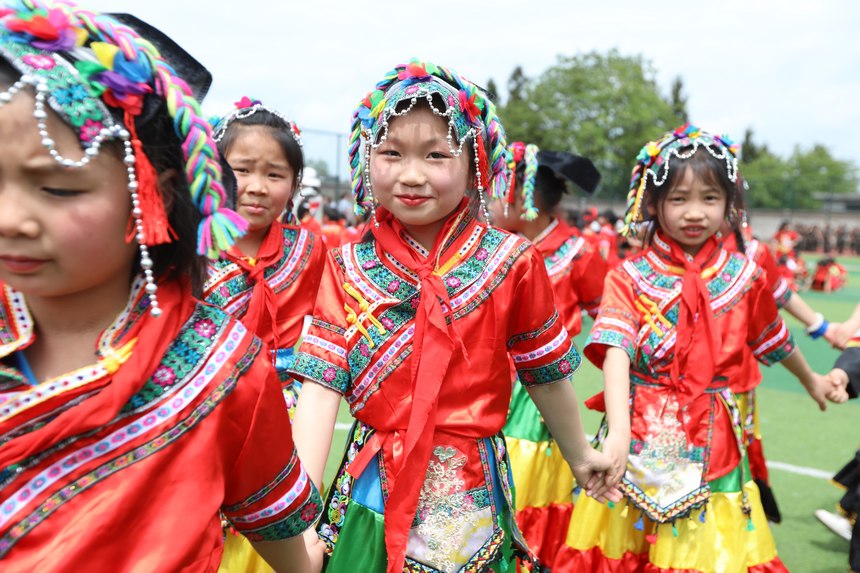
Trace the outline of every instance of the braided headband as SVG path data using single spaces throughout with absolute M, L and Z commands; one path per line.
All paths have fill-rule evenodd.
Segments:
M 662 186 L 668 180 L 672 159 L 677 158 L 683 160 L 690 159 L 702 147 L 713 157 L 726 162 L 727 174 L 732 183 L 736 183 L 738 175 L 738 158 L 740 146 L 724 135 L 714 135 L 704 131 L 688 123 L 669 132 L 659 139 L 645 145 L 640 151 L 637 157 L 637 162 L 632 172 L 623 227 L 621 233 L 626 236 L 635 234 L 636 227 L 642 220 L 642 207 L 647 181 L 649 176 L 656 187 Z
M 282 120 L 289 129 L 293 138 L 299 147 L 303 147 L 300 130 L 296 124 L 285 117 L 278 111 L 265 106 L 260 100 L 253 100 L 245 95 L 241 100 L 235 103 L 235 109 L 223 117 L 217 118 L 212 122 L 213 126 L 213 140 L 217 143 L 221 142 L 229 127 L 233 121 L 247 118 L 260 111 L 265 111 Z
M 23 75 L 9 90 L 0 95 L 0 104 L 10 101 L 18 91 L 31 86 L 35 91 L 36 102 L 34 116 L 38 122 L 43 145 L 56 160 L 65 167 L 81 167 L 97 156 L 104 140 L 121 139 L 126 149 L 125 161 L 129 166 L 129 187 L 134 207 L 135 237 L 141 246 L 142 262 L 151 264 L 145 247 L 172 241 L 155 173 L 137 136 L 135 126 L 148 121 L 147 113 L 159 99 L 164 101 L 182 148 L 186 175 L 193 200 L 204 217 L 198 229 L 198 251 L 211 257 L 228 248 L 248 225 L 236 213 L 222 207 L 224 200 L 219 161 L 209 125 L 203 118 L 193 90 L 167 59 L 200 68 L 183 77 L 204 76 L 208 87 L 209 73 L 170 40 L 142 22 L 126 15 L 105 15 L 84 10 L 67 1 L 18 0 L 14 5 L 0 9 L 0 54 Z M 61 157 L 46 129 L 46 103 L 75 131 L 85 151 L 80 159 Z M 152 41 L 141 37 L 126 21 L 136 27 L 159 35 L 158 44 L 173 53 L 163 55 Z
M 495 106 L 483 90 L 450 69 L 414 59 L 407 64 L 402 64 L 387 73 L 359 103 L 353 115 L 352 128 L 349 140 L 349 157 L 356 214 L 362 215 L 373 208 L 372 188 L 369 175 L 370 151 L 384 142 L 387 137 L 390 119 L 408 114 L 421 99 L 426 100 L 434 114 L 446 120 L 448 125 L 448 146 L 454 156 L 460 155 L 467 140 L 471 137 L 475 158 L 477 185 L 483 211 L 486 217 L 486 206 L 483 192 L 487 184 L 494 197 L 502 197 L 506 186 L 505 166 L 506 162 L 504 129 L 497 116 Z M 434 103 L 434 95 L 444 103 L 441 110 Z M 402 102 L 409 102 L 408 106 L 400 112 L 396 110 Z M 491 153 L 488 159 L 485 142 L 489 144 Z
M 533 144 L 526 145 L 522 142 L 513 142 L 508 146 L 506 156 L 507 161 L 506 166 L 508 175 L 505 202 L 505 208 L 514 203 L 516 188 L 517 167 L 524 161 L 525 169 L 523 180 L 523 187 L 524 211 L 522 218 L 528 221 L 536 219 L 539 213 L 534 204 L 534 195 L 535 181 L 539 165 L 538 158 L 539 148 Z

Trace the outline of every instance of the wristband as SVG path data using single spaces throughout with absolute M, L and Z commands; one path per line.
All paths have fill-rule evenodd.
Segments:
M 817 339 L 824 335 L 829 325 L 828 321 L 825 319 L 821 313 L 818 313 L 816 323 L 812 326 L 806 329 L 807 334 L 813 339 Z

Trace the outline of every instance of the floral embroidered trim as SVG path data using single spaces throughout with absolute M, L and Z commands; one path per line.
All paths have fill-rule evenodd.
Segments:
M 322 500 L 316 488 L 311 485 L 309 498 L 295 511 L 272 524 L 256 529 L 244 529 L 237 527 L 240 532 L 251 541 L 275 541 L 298 536 L 310 528 L 322 512 Z
M 262 347 L 255 338 L 248 349 L 236 363 L 236 367 L 225 380 L 212 391 L 188 416 L 145 444 L 137 447 L 99 467 L 58 490 L 27 516 L 22 517 L 0 540 L 0 559 L 15 545 L 14 544 L 40 524 L 64 504 L 76 496 L 92 487 L 104 479 L 158 452 L 182 437 L 213 411 L 234 389 L 238 380 L 250 367 Z M 204 378 L 201 384 L 204 388 L 209 380 Z
M 300 377 L 313 381 L 338 392 L 344 394 L 349 388 L 351 377 L 349 372 L 343 368 L 334 364 L 304 352 L 299 352 L 296 360 L 289 372 L 294 375 Z
M 542 384 L 546 384 L 565 379 L 573 374 L 579 367 L 581 363 L 581 357 L 574 346 L 571 344 L 570 349 L 565 355 L 554 362 L 550 364 L 536 368 L 526 369 L 517 369 L 518 375 L 523 384 L 527 387 Z
M 558 311 L 554 310 L 553 314 L 545 324 L 536 330 L 516 335 L 511 338 L 508 343 L 508 347 L 509 349 L 519 343 L 537 338 L 552 328 L 558 320 L 559 316 Z
M 235 513 L 252 505 L 265 497 L 289 476 L 292 472 L 298 459 L 297 455 L 294 454 L 287 465 L 275 477 L 272 481 L 240 503 L 228 506 L 222 506 L 223 513 Z

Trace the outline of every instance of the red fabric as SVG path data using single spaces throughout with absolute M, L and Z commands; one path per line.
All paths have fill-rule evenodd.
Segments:
M 761 439 L 754 438 L 747 443 L 747 452 L 750 468 L 751 475 L 753 479 L 762 481 L 769 485 L 769 473 L 766 464 Z
M 580 236 L 579 231 L 560 220 L 556 219 L 551 230 L 545 235 L 537 237 L 533 243 L 545 260 L 553 289 L 554 299 L 567 331 L 573 337 L 580 333 L 582 326 L 582 311 L 586 311 L 592 317 L 596 316 L 603 290 L 605 277 L 609 266 L 584 239 L 581 244 L 575 242 Z M 560 261 L 558 251 L 567 242 L 575 241 L 573 248 L 578 251 L 565 265 Z
M 709 291 L 702 277 L 702 271 L 705 265 L 712 261 L 719 250 L 719 241 L 712 235 L 691 261 L 675 241 L 669 241 L 672 262 L 682 265 L 685 271 L 682 281 L 681 298 L 677 328 L 677 337 L 675 359 L 672 364 L 671 371 L 672 379 L 678 393 L 679 404 L 683 407 L 700 395 L 712 382 L 715 371 L 715 359 L 719 352 L 720 334 L 711 311 Z M 681 377 L 683 371 L 683 382 Z
M 564 546 L 560 552 L 557 560 L 552 568 L 552 573 L 705 573 L 699 570 L 689 569 L 661 568 L 656 566 L 649 562 L 648 553 L 636 554 L 627 551 L 621 559 L 610 559 L 604 556 L 599 547 L 595 547 L 587 551 L 580 551 Z M 769 562 L 747 568 L 747 573 L 790 573 L 778 556 Z
M 0 492 L 0 506 L 15 508 L 0 518 L 0 538 L 14 543 L 0 548 L 3 573 L 70 570 L 82 565 L 87 571 L 216 571 L 221 560 L 223 541 L 220 511 L 237 520 L 259 512 L 292 494 L 291 501 L 269 515 L 249 523 L 233 522 L 244 531 L 281 524 L 309 526 L 320 507 L 293 448 L 291 428 L 276 374 L 268 360 L 258 358 L 267 351 L 249 331 L 216 309 L 194 302 L 186 285 L 161 283 L 158 294 L 164 314 L 158 318 L 132 311 L 129 320 L 106 332 L 108 346 L 118 349 L 134 338 L 138 339 L 129 359 L 113 374 L 87 378 L 88 368 L 56 378 L 53 385 L 7 384 L 0 391 L 0 402 L 13 409 L 1 431 L 28 432 L 2 448 L 3 467 L 34 454 Z M 22 396 L 37 401 L 45 390 L 55 392 L 50 409 L 61 413 L 41 428 L 32 429 L 46 412 L 9 403 Z M 193 350 L 167 347 L 180 336 L 196 341 Z M 153 382 L 166 390 L 161 394 L 151 391 Z M 7 308 L 0 290 L 0 316 Z M 146 395 L 138 392 L 151 379 Z M 179 377 L 184 364 L 191 370 Z M 0 320 L 0 330 L 11 326 Z
M 345 229 L 342 223 L 334 222 L 327 222 L 321 226 L 321 234 L 327 250 L 337 247 L 341 245 Z
M 667 248 L 657 248 L 657 244 L 608 273 L 600 310 L 583 354 L 601 368 L 608 347 L 617 347 L 626 351 L 631 359 L 631 375 L 650 383 L 637 386 L 631 408 L 631 438 L 644 441 L 650 432 L 646 416 L 650 408 L 661 412 L 675 392 L 669 374 L 675 361 L 672 343 L 674 326 L 659 325 L 660 333 L 657 337 L 637 303 L 644 297 L 655 304 L 664 318 L 679 304 L 677 292 L 683 269 L 668 264 Z M 748 261 L 740 267 L 736 264 L 738 256 L 722 251 L 714 265 L 708 269 L 709 283 L 716 289 L 730 289 L 721 294 L 718 304 L 708 300 L 707 313 L 716 323 L 719 340 L 713 359 L 713 370 L 709 384 L 718 387 L 733 383 L 743 374 L 744 352 L 751 352 L 759 361 L 768 364 L 781 359 L 793 348 L 790 332 L 780 316 L 773 297 L 760 270 Z M 710 459 L 707 479 L 719 477 L 736 467 L 740 455 L 728 413 L 717 399 L 710 407 L 712 395 L 702 390 L 690 403 L 684 421 L 690 445 L 708 448 Z M 586 401 L 589 408 L 601 408 L 603 397 L 599 395 Z M 714 432 L 709 438 L 707 431 L 711 415 L 714 415 Z M 690 368 L 699 369 L 700 364 L 689 361 Z M 727 275 L 730 262 L 735 276 Z M 656 311 L 650 319 L 659 324 Z
M 516 519 L 529 547 L 538 557 L 540 564 L 547 566 L 551 566 L 558 552 L 564 544 L 573 509 L 573 504 L 551 504 L 547 506 L 538 508 L 528 507 L 517 512 Z
M 307 215 L 300 221 L 300 226 L 310 231 L 319 237 L 323 237 L 323 231 L 322 226 L 318 220 L 311 215 Z
M 380 227 L 366 243 L 347 245 L 329 253 L 309 336 L 301 346 L 293 372 L 298 376 L 343 393 L 355 418 L 377 430 L 347 470 L 356 476 L 372 454 L 382 451 L 382 465 L 389 487 L 395 471 L 394 488 L 385 504 L 386 542 L 397 550 L 388 550 L 390 568 L 400 571 L 397 559 L 417 505 L 418 491 L 426 476 L 431 453 L 417 455 L 430 446 L 453 447 L 466 458 L 463 488 L 487 487 L 477 440 L 498 434 L 505 422 L 511 395 L 510 363 L 513 355 L 522 380 L 531 378 L 533 383 L 550 383 L 572 372 L 572 346 L 560 320 L 555 319 L 552 293 L 542 257 L 522 239 L 503 231 L 486 228 L 463 210 L 452 215 L 440 235 L 455 230 L 449 240 L 436 244 L 425 260 L 385 212 L 379 211 Z M 371 315 L 390 329 L 372 348 L 357 327 L 359 323 L 371 331 Z M 416 309 L 416 316 L 400 319 L 392 310 L 405 303 Z M 422 278 L 420 296 L 402 293 L 416 288 L 416 274 Z M 392 501 L 408 491 L 415 493 L 395 508 Z M 449 303 L 447 293 L 438 290 L 442 281 L 455 293 Z M 346 358 L 353 353 L 367 357 L 361 365 Z M 476 269 L 485 269 L 465 283 L 459 280 Z M 438 278 L 429 265 L 443 269 L 458 260 Z M 349 291 L 361 293 L 365 307 Z M 439 321 L 450 315 L 453 327 Z M 401 528 L 395 537 L 388 538 L 393 527 Z M 310 339 L 322 339 L 326 344 L 315 344 Z
M 115 417 L 128 400 L 144 384 L 140 372 L 152 372 L 159 362 L 172 338 L 169 333 L 176 332 L 195 303 L 186 285 L 169 282 L 159 285 L 159 300 L 163 313 L 157 318 L 148 314 L 135 325 L 134 331 L 129 333 L 129 341 L 133 336 L 137 340 L 130 358 L 115 374 L 100 381 L 98 393 L 77 406 L 67 410 L 42 427 L 6 442 L 0 450 L 0 467 L 5 468 L 70 437 L 81 434 L 102 426 Z M 0 434 L 5 434 L 13 429 L 21 420 L 11 417 L 0 423 Z
M 276 294 L 264 276 L 265 270 L 278 261 L 283 256 L 283 232 L 280 224 L 272 224 L 257 253 L 252 262 L 234 245 L 228 252 L 229 258 L 245 271 L 249 283 L 253 285 L 252 297 L 242 321 L 254 332 L 270 332 L 271 336 L 266 341 L 272 349 L 281 348 L 279 331 L 275 326 L 277 318 L 278 304 Z M 268 322 L 268 328 L 263 327 Z
M 446 323 L 442 305 L 451 307 L 448 292 L 441 278 L 435 271 L 441 263 L 442 249 L 450 233 L 466 214 L 468 203 L 464 198 L 457 214 L 449 218 L 437 236 L 436 241 L 426 258 L 422 257 L 399 238 L 405 230 L 401 223 L 382 207 L 378 208 L 376 215 L 379 225 L 372 227 L 373 235 L 396 258 L 419 276 L 421 295 L 416 317 L 411 368 L 413 402 L 406 431 L 402 439 L 402 451 L 395 455 L 385 516 L 385 536 L 389 573 L 401 571 L 403 567 L 409 530 L 414 516 L 432 447 L 440 388 L 453 353 L 458 349 L 465 354 L 463 342 L 455 322 Z M 384 446 L 387 438 L 378 434 Z M 413 471 L 418 467 L 424 467 L 423 471 Z
M 302 330 L 305 316 L 312 314 L 316 296 L 308 295 L 318 291 L 324 267 L 325 253 L 320 238 L 296 226 L 274 223 L 264 240 L 253 263 L 235 247 L 230 248 L 224 259 L 210 264 L 209 278 L 204 288 L 204 299 L 230 312 L 238 318 L 273 350 L 293 347 L 298 343 Z M 247 289 L 236 292 L 227 287 L 227 283 L 238 280 L 243 274 L 251 291 L 250 298 L 242 305 L 243 297 L 247 297 Z M 292 231 L 296 233 L 294 242 L 286 240 Z M 273 267 L 277 271 L 266 280 L 266 272 L 272 273 Z M 224 260 L 228 261 L 233 264 L 225 268 Z

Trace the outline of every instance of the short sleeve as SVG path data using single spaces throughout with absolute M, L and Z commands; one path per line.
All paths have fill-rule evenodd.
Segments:
M 584 349 L 585 356 L 599 368 L 602 368 L 607 349 L 612 346 L 626 351 L 632 363 L 635 354 L 636 340 L 640 325 L 640 316 L 634 307 L 635 296 L 631 279 L 620 267 L 609 271 L 606 277 L 604 290 L 599 310 Z
M 292 438 L 291 425 L 276 371 L 268 360 L 256 360 L 239 381 L 234 392 L 245 396 L 232 396 L 243 411 L 253 408 L 245 439 L 225 486 L 225 502 L 221 509 L 236 529 L 252 541 L 272 541 L 298 536 L 312 526 L 322 510 L 320 495 L 308 476 L 298 457 Z
M 344 308 L 346 294 L 342 287 L 345 281 L 340 267 L 331 251 L 326 256 L 325 265 L 314 310 L 311 325 L 299 348 L 295 361 L 290 371 L 295 376 L 306 381 L 314 382 L 343 394 L 349 389 L 351 378 L 347 357 L 346 338 L 347 323 Z
M 577 272 L 571 273 L 572 287 L 576 291 L 581 308 L 593 318 L 597 315 L 604 288 L 604 284 L 608 269 L 608 264 L 589 244 L 585 243 L 582 255 L 575 266 Z
M 747 295 L 750 299 L 750 314 L 747 321 L 748 327 L 747 342 L 757 360 L 766 365 L 771 365 L 782 360 L 792 353 L 795 347 L 793 337 L 787 325 L 780 314 L 764 273 L 759 270 L 753 280 L 752 287 Z
M 532 246 L 524 252 L 522 263 L 526 266 L 515 287 L 514 298 L 511 302 L 510 308 L 508 349 L 521 382 L 527 386 L 552 383 L 568 378 L 580 365 L 581 359 L 555 307 L 550 281 L 544 263 Z

